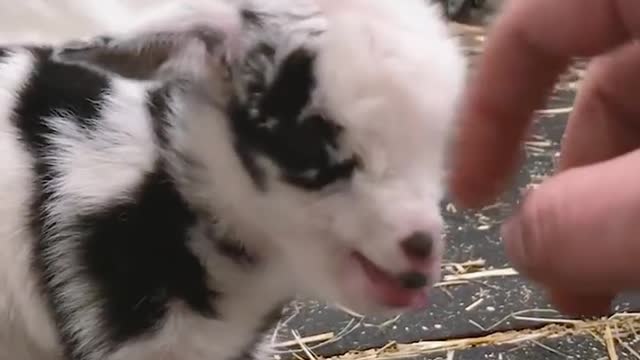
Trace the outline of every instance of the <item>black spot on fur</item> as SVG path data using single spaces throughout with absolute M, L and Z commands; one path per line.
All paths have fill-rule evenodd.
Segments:
M 273 82 L 259 97 L 256 104 L 233 104 L 230 113 L 231 122 L 236 138 L 236 148 L 249 173 L 256 183 L 264 187 L 264 174 L 260 173 L 255 155 L 263 155 L 277 164 L 283 172 L 283 180 L 295 186 L 309 190 L 319 190 L 328 185 L 351 176 L 358 163 L 355 157 L 345 160 L 334 159 L 332 153 L 339 149 L 338 138 L 342 130 L 330 121 L 319 115 L 310 115 L 302 118 L 302 112 L 309 104 L 315 85 L 313 74 L 313 55 L 302 48 L 292 53 L 281 66 Z M 251 113 L 255 105 L 258 110 Z
M 83 217 L 77 224 L 87 235 L 83 258 L 90 275 L 99 286 L 101 298 L 105 300 L 104 313 L 112 341 L 117 344 L 144 334 L 157 327 L 163 319 L 170 300 L 181 300 L 203 316 L 214 317 L 215 312 L 211 302 L 217 294 L 208 289 L 206 272 L 198 260 L 187 247 L 188 231 L 195 225 L 196 215 L 180 196 L 170 178 L 161 167 L 149 175 L 129 202 L 115 205 L 101 212 Z
M 283 120 L 281 122 L 296 122 L 299 115 L 310 99 L 315 83 L 313 76 L 313 67 L 314 57 L 308 50 L 300 49 L 295 51 L 287 57 L 281 66 L 274 81 L 262 100 L 261 109 L 265 116 L 273 116 Z
M 40 274 L 43 288 L 49 302 L 69 359 L 81 360 L 85 354 L 78 352 L 78 344 L 87 340 L 69 330 L 68 324 L 73 318 L 63 296 L 69 289 L 69 282 L 51 283 L 62 263 L 75 267 L 68 270 L 84 270 L 91 281 L 83 285 L 100 296 L 101 303 L 96 303 L 107 336 L 100 345 L 115 348 L 122 343 L 151 332 L 161 324 L 170 300 L 182 301 L 200 314 L 210 317 L 216 315 L 212 303 L 216 294 L 207 288 L 205 269 L 187 247 L 188 231 L 195 221 L 195 215 L 182 198 L 161 164 L 142 181 L 138 188 L 132 189 L 129 201 L 109 204 L 96 212 L 68 219 L 69 223 L 56 234 L 46 231 L 48 226 L 54 225 L 46 212 L 57 194 L 45 185 L 59 178 L 60 173 L 49 157 L 57 151 L 52 147 L 51 138 L 57 135 L 51 123 L 46 121 L 50 116 L 62 113 L 64 117 L 55 117 L 53 121 L 70 122 L 89 131 L 101 118 L 101 105 L 110 89 L 110 80 L 103 75 L 81 66 L 57 63 L 51 60 L 51 48 L 30 47 L 37 60 L 30 77 L 18 96 L 18 100 L 12 120 L 19 131 L 21 141 L 32 155 L 35 180 L 31 207 L 32 231 L 37 240 L 34 251 L 34 266 Z M 166 110 L 166 102 L 161 91 L 152 96 L 150 110 L 160 118 Z M 61 242 L 74 245 L 82 253 L 72 252 L 46 257 Z M 65 232 L 77 235 L 66 239 L 59 236 Z
M 10 52 L 8 48 L 4 47 L 0 47 L 0 63 L 1 63 L 9 56 Z
M 171 95 L 172 87 L 168 86 L 163 86 L 149 92 L 147 105 L 150 114 L 152 118 L 154 130 L 160 143 L 163 147 L 168 145 L 168 137 L 167 130 L 168 130 L 171 113 L 171 109 L 168 102 L 171 100 Z
M 264 56 L 269 59 L 273 59 L 275 55 L 275 51 L 274 47 L 266 43 L 260 43 L 255 46 L 255 48 L 249 53 L 252 54 L 260 54 Z
M 217 249 L 222 255 L 227 257 L 235 263 L 239 265 L 248 266 L 254 266 L 258 263 L 258 259 L 246 249 L 246 247 L 241 243 L 232 239 L 216 239 L 216 245 Z
M 115 41 L 115 38 L 110 36 L 106 36 L 102 35 L 104 36 L 98 36 L 94 38 L 96 42 L 99 42 L 103 44 L 103 45 L 107 45 Z
M 266 43 L 259 43 L 248 51 L 246 58 L 246 60 L 243 65 L 242 76 L 245 82 L 248 104 L 244 104 L 245 106 L 254 107 L 259 106 L 259 97 L 265 93 L 267 84 L 266 73 L 267 69 L 265 64 L 269 64 L 273 63 L 275 55 L 275 49 L 270 45 Z
M 247 9 L 243 9 L 240 13 L 243 20 L 246 24 L 253 26 L 259 27 L 263 26 L 263 15 L 255 11 Z
M 16 110 L 16 118 L 22 131 L 23 138 L 30 146 L 41 147 L 47 143 L 43 136 L 51 132 L 43 118 L 61 114 L 73 115 L 65 117 L 73 121 L 79 126 L 93 129 L 106 93 L 110 91 L 110 82 L 106 77 L 91 70 L 78 66 L 56 62 L 51 59 L 52 49 L 43 47 L 32 47 L 31 51 L 37 59 L 29 83 L 20 96 L 21 101 Z

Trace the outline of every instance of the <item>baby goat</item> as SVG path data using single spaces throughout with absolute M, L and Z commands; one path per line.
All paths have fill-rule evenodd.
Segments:
M 127 31 L 58 46 L 6 45 L 0 50 L 0 358 L 10 360 L 231 360 L 258 357 L 259 341 L 286 302 L 297 296 L 335 302 L 368 314 L 395 313 L 426 305 L 429 286 L 438 280 L 442 248 L 440 206 L 446 149 L 465 75 L 465 59 L 436 10 L 423 0 L 208 0 L 162 9 Z

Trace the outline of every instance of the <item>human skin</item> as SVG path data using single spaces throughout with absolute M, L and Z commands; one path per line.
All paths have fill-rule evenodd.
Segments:
M 519 207 L 503 226 L 503 242 L 511 262 L 521 273 L 547 290 L 553 303 L 563 312 L 574 315 L 603 315 L 609 312 L 611 302 L 622 291 L 640 289 L 640 224 L 640 46 L 636 41 L 640 34 L 640 0 L 518 0 L 508 2 L 491 29 L 483 56 L 468 87 L 461 115 L 461 122 L 454 146 L 453 168 L 450 184 L 455 201 L 461 206 L 476 208 L 490 203 L 502 192 L 521 163 L 521 145 L 527 135 L 533 112 L 543 105 L 558 76 L 568 65 L 572 57 L 588 57 L 593 59 L 579 91 L 561 145 L 561 155 L 556 173 L 535 190 L 526 194 Z

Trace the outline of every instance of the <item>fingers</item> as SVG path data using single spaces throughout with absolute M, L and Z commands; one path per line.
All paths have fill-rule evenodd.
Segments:
M 580 0 L 523 0 L 510 2 L 492 31 L 477 72 L 467 91 L 467 96 L 461 115 L 460 131 L 457 135 L 450 186 L 455 199 L 463 206 L 473 207 L 480 206 L 498 195 L 519 163 L 520 157 L 519 147 L 527 131 L 532 112 L 544 103 L 547 94 L 559 74 L 566 66 L 571 57 L 600 54 L 626 42 L 640 29 L 640 17 L 629 19 L 625 18 L 630 11 L 634 14 L 640 14 L 640 2 L 633 0 L 591 0 L 587 2 Z
M 575 167 L 601 162 L 640 148 L 640 103 L 636 100 L 640 91 L 640 46 L 634 42 L 613 53 L 603 56 L 592 63 L 576 99 L 575 108 L 568 121 L 559 164 L 560 171 Z M 588 294 L 576 294 L 567 289 L 559 288 L 550 290 L 551 301 L 559 310 L 567 314 L 577 316 L 603 316 L 609 314 L 611 304 L 617 292 Z
M 468 90 L 454 159 L 451 186 L 454 196 L 463 206 L 479 206 L 498 194 L 518 164 L 520 143 L 525 135 L 532 112 L 542 104 L 558 73 L 563 70 L 570 57 L 601 54 L 622 44 L 639 32 L 640 1 L 593 1 L 567 0 L 560 2 L 551 0 L 512 2 L 495 28 L 475 78 Z M 636 214 L 640 195 L 628 192 L 640 178 L 634 170 L 639 154 L 631 153 L 615 160 L 568 171 L 554 178 L 526 199 L 521 210 L 504 229 L 505 245 L 512 260 L 521 271 L 550 288 L 552 300 L 560 309 L 570 313 L 598 314 L 605 313 L 614 295 L 620 290 L 639 287 L 638 281 L 629 276 L 640 270 L 633 259 L 640 249 L 632 240 L 638 229 L 628 214 Z M 637 148 L 633 103 L 628 103 L 629 94 L 636 94 L 633 77 L 615 69 L 629 68 L 623 62 L 632 61 L 633 54 L 597 62 L 578 99 L 575 112 L 570 119 L 560 167 L 566 169 L 609 159 Z M 608 86 L 605 78 L 613 79 Z M 601 193 L 611 188 L 611 194 Z
M 640 147 L 640 105 L 638 94 L 640 94 L 640 44 L 633 42 L 610 54 L 600 57 L 592 63 L 576 99 L 574 110 L 569 119 L 564 137 L 559 165 L 560 170 L 594 163 L 610 159 Z
M 564 171 L 549 180 L 525 199 L 519 211 L 503 228 L 503 239 L 507 253 L 515 267 L 526 276 L 550 289 L 562 289 L 563 293 L 589 298 L 610 296 L 624 290 L 640 289 L 640 264 L 637 260 L 640 249 L 640 241 L 636 238 L 640 231 L 640 222 L 636 220 L 640 209 L 640 170 L 640 149 L 609 161 Z
M 588 296 L 571 294 L 561 290 L 551 290 L 549 296 L 551 301 L 559 311 L 572 316 L 606 316 L 611 314 L 611 305 L 615 297 L 614 295 L 594 295 Z

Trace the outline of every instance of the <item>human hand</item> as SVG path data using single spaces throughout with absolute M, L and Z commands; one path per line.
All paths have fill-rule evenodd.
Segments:
M 606 313 L 614 297 L 622 291 L 640 289 L 640 231 L 640 45 L 633 39 L 640 37 L 640 1 L 634 0 L 520 0 L 509 2 L 495 24 L 476 74 L 467 91 L 453 162 L 453 170 L 450 183 L 455 200 L 463 206 L 474 207 L 484 205 L 500 193 L 520 163 L 520 147 L 527 133 L 533 112 L 543 104 L 555 81 L 573 57 L 594 57 L 580 90 L 563 139 L 558 173 L 526 196 L 519 209 L 503 227 L 503 238 L 508 256 L 519 271 L 548 290 L 555 305 L 562 311 L 577 315 L 600 315 Z

